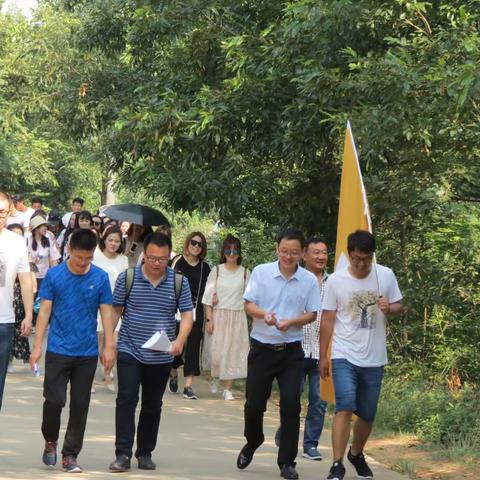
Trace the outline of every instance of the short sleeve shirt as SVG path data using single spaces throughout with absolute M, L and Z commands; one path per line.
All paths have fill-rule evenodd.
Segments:
M 86 274 L 80 275 L 72 273 L 65 262 L 58 266 L 49 269 L 42 283 L 39 295 L 41 299 L 50 300 L 52 304 L 47 350 L 61 355 L 86 357 L 98 355 L 97 324 L 97 310 L 101 304 L 112 304 L 112 296 L 108 276 L 104 271 L 94 265 L 90 265 L 90 269 Z
M 243 297 L 247 301 L 253 302 L 259 307 L 269 312 L 274 312 L 278 321 L 285 319 L 299 316 L 307 312 L 318 312 L 321 308 L 319 286 L 316 277 L 305 269 L 299 266 L 293 276 L 287 279 L 281 273 L 277 261 L 255 267 L 252 273 Z M 302 327 L 291 327 L 285 332 L 280 331 L 274 326 L 268 326 L 263 319 L 254 318 L 251 338 L 264 343 L 279 343 L 301 341 L 303 337 Z
M 13 306 L 14 292 L 14 286 L 17 274 L 30 271 L 28 257 L 28 252 L 26 244 L 22 236 L 10 231 L 5 228 L 0 233 L 0 323 L 14 323 L 15 319 L 15 315 Z
M 347 267 L 341 269 L 330 275 L 326 288 L 322 306 L 323 310 L 336 311 L 335 326 L 332 344 L 332 359 L 345 359 L 360 367 L 376 367 L 385 365 L 387 361 L 385 316 L 376 304 L 380 295 L 388 299 L 391 304 L 400 301 L 402 297 L 395 275 L 391 269 L 378 264 L 373 266 L 372 270 L 368 276 L 362 279 L 355 278 L 349 272 Z
M 172 362 L 173 358 L 169 353 L 151 350 L 141 346 L 157 332 L 165 331 L 171 341 L 175 340 L 176 334 L 176 322 L 175 315 L 177 308 L 177 304 L 175 295 L 174 270 L 167 266 L 167 275 L 157 286 L 153 286 L 143 273 L 141 266 L 136 266 L 134 278 L 130 293 L 126 300 L 126 272 L 121 273 L 117 280 L 113 297 L 114 306 L 126 306 L 119 334 L 118 351 L 130 354 L 143 364 L 163 364 Z M 178 303 L 178 308 L 181 312 L 192 311 L 193 307 L 189 285 L 187 278 L 183 277 L 181 291 Z

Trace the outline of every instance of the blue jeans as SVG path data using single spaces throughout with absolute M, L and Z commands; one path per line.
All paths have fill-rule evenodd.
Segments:
M 1 410 L 5 380 L 7 372 L 9 360 L 13 342 L 14 334 L 14 323 L 4 323 L 0 325 L 0 410 Z
M 320 377 L 318 367 L 318 360 L 311 358 L 304 358 L 304 374 L 303 378 L 302 389 L 306 379 L 308 378 L 308 390 L 309 400 L 307 413 L 305 421 L 303 446 L 304 452 L 313 447 L 317 448 L 323 428 L 327 403 L 320 398 Z
M 381 387 L 383 377 L 384 367 L 360 367 L 353 364 L 345 359 L 332 359 L 332 373 L 335 392 L 335 397 L 336 403 L 335 412 L 343 411 L 352 412 L 367 422 L 373 423 L 376 413 Z

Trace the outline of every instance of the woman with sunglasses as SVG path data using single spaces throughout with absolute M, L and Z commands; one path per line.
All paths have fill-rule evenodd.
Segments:
M 250 273 L 246 268 L 241 266 L 241 241 L 236 237 L 229 234 L 224 240 L 220 254 L 219 265 L 213 268 L 208 278 L 202 301 L 206 310 L 206 333 L 211 336 L 209 358 L 211 366 L 211 374 L 214 379 L 212 383 L 212 392 L 216 392 L 215 378 L 219 378 L 223 385 L 223 400 L 233 400 L 232 387 L 234 379 L 247 378 L 247 358 L 249 350 L 249 342 L 248 325 L 243 303 L 243 294 L 249 279 Z
M 206 282 L 210 272 L 210 267 L 204 260 L 207 253 L 207 244 L 206 239 L 203 233 L 197 231 L 189 234 L 185 241 L 182 255 L 177 256 L 172 262 L 172 267 L 186 276 L 189 282 L 194 308 L 194 323 L 186 344 L 184 352 L 184 360 L 178 357 L 174 358 L 169 386 L 170 391 L 175 394 L 178 389 L 177 368 L 184 363 L 184 372 L 185 384 L 183 394 L 183 398 L 191 400 L 197 399 L 193 389 L 193 384 L 194 376 L 200 376 L 200 360 L 201 344 L 203 336 L 204 314 L 203 306 L 201 301 L 204 291 Z

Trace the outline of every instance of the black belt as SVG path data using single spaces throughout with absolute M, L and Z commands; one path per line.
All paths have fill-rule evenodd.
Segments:
M 270 350 L 277 351 L 281 351 L 294 348 L 298 348 L 301 344 L 301 342 L 299 341 L 292 342 L 286 343 L 277 343 L 275 344 L 259 342 L 259 341 L 253 338 L 251 338 L 251 344 L 257 346 L 262 347 Z

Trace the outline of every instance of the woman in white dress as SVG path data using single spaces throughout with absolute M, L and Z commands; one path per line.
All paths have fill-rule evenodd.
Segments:
M 110 286 L 113 292 L 117 278 L 120 274 L 128 268 L 128 259 L 123 253 L 123 248 L 122 233 L 119 226 L 112 225 L 106 228 L 99 240 L 99 245 L 94 254 L 93 264 L 102 269 L 108 274 Z M 103 348 L 103 330 L 100 316 L 98 316 L 97 328 L 97 332 L 99 344 L 99 354 L 101 357 L 101 352 Z M 107 388 L 113 392 L 115 391 L 112 374 L 107 374 L 104 370 L 104 378 Z M 117 335 L 121 322 L 119 322 L 116 328 L 115 335 Z
M 251 273 L 241 265 L 241 245 L 240 240 L 232 235 L 228 235 L 223 242 L 219 265 L 213 267 L 208 278 L 202 301 L 206 309 L 206 334 L 211 335 L 210 342 L 210 350 L 211 372 L 212 377 L 220 379 L 224 387 L 223 400 L 233 400 L 232 387 L 234 379 L 247 378 L 247 358 L 249 350 L 249 340 L 247 319 L 244 309 L 243 294 Z

